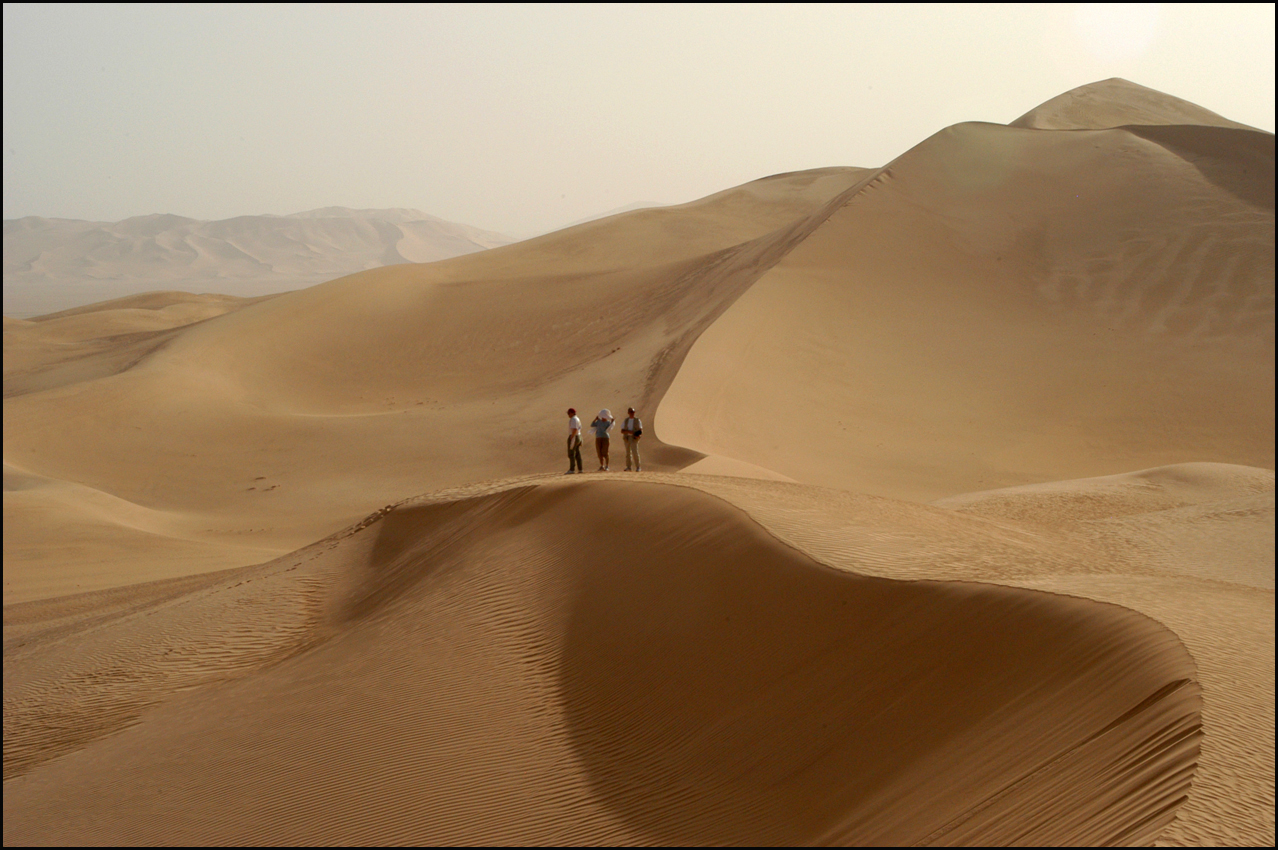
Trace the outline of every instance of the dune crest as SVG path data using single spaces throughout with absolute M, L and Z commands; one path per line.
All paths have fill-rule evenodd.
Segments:
M 1254 158 L 1273 162 L 1272 135 L 1266 152 L 1222 144 L 1209 168 L 1124 129 L 1044 133 L 987 124 L 963 124 L 942 131 L 892 162 L 749 288 L 694 344 L 654 417 L 663 438 L 704 453 L 745 459 L 799 481 L 921 501 L 1040 479 L 1078 478 L 1192 460 L 1218 460 L 1257 466 L 1273 465 L 1274 284 L 1273 213 L 1220 184 L 1242 185 L 1257 175 Z
M 326 844 L 1272 844 L 1274 840 L 1273 137 L 1120 80 L 1068 92 L 1010 126 L 969 122 L 944 129 L 880 168 L 837 167 L 774 175 L 679 206 L 631 210 L 525 241 L 418 265 L 405 232 L 416 211 L 317 210 L 282 221 L 307 265 L 357 242 L 381 246 L 369 269 L 256 300 L 162 291 L 5 323 L 4 837 L 7 843 Z M 109 241 L 130 262 L 178 254 L 195 267 L 257 269 L 270 264 L 235 219 L 213 225 L 152 215 L 119 224 Z M 563 477 L 568 410 L 639 409 L 644 472 L 625 474 L 619 438 L 598 474 L 588 437 L 585 476 Z M 5 222 L 34 245 L 50 222 Z M 55 252 L 35 253 L 28 272 L 53 275 Z
M 266 565 L 216 577 L 126 611 L 41 632 L 28 624 L 20 654 L 28 674 L 6 684 L 6 840 L 83 841 L 75 823 L 92 823 L 92 838 L 116 841 L 271 842 L 580 843 L 1001 843 L 1018 836 L 1039 843 L 1139 842 L 1157 833 L 1187 788 L 1198 732 L 1193 666 L 1170 632 L 1119 607 L 976 584 L 885 582 L 831 570 L 781 544 L 733 507 L 694 488 L 651 483 L 555 481 L 468 498 L 401 505 L 353 531 Z M 114 663 L 147 672 L 127 688 L 103 691 L 90 680 L 56 695 L 32 669 L 71 670 L 97 664 L 68 653 L 65 631 L 89 628 Z M 114 706 L 98 715 L 103 733 L 120 711 L 136 713 L 127 729 L 66 752 L 63 711 L 82 703 L 89 688 Z M 179 651 L 172 637 L 225 622 L 202 645 L 213 666 Z M 181 693 L 197 669 L 232 679 L 203 687 L 196 702 Z M 253 627 L 237 604 L 273 597 L 270 618 Z M 81 813 L 51 833 L 42 814 L 54 809 Z M 120 770 L 110 782 L 81 763 L 106 758 Z M 17 608 L 18 620 L 39 620 L 35 603 Z M 597 533 L 563 524 L 567 513 Z M 310 802 L 321 793 L 330 801 L 317 813 Z M 29 712 L 53 712 L 36 726 Z
M 202 543 L 223 544 L 223 568 L 251 563 L 245 547 L 288 552 L 340 528 L 379 504 L 470 481 L 539 472 L 561 461 L 565 408 L 593 395 L 616 411 L 635 405 L 648 420 L 644 465 L 653 470 L 683 467 L 701 456 L 665 443 L 650 414 L 696 336 L 765 270 L 821 221 L 836 198 L 865 181 L 865 169 L 826 169 L 766 178 L 681 207 L 636 211 L 529 241 L 439 263 L 380 269 L 251 303 L 201 322 L 145 334 L 108 336 L 69 349 L 57 335 L 72 320 L 102 329 L 128 313 L 106 309 L 38 321 L 27 336 L 7 334 L 6 345 L 24 353 L 6 374 L 7 426 L 24 436 L 6 443 L 6 460 L 33 473 L 105 490 L 129 502 L 191 519 Z M 189 571 L 209 569 L 206 549 L 175 541 L 158 553 L 138 550 L 133 580 L 179 575 L 184 547 L 193 553 Z M 74 560 L 24 547 L 32 567 L 55 572 Z M 5 585 L 6 601 L 33 599 L 35 590 L 18 582 Z M 121 463 L 121 459 L 157 454 L 171 460 L 160 467 Z M 87 440 L 101 448 L 91 455 L 77 451 Z M 75 414 L 82 409 L 98 410 L 97 419 Z M 26 429 L 54 418 L 58 426 Z M 281 437 L 263 444 L 262 433 Z
M 1135 125 L 1200 125 L 1255 130 L 1251 127 L 1235 122 L 1190 102 L 1120 78 L 1112 78 L 1078 87 L 1049 100 L 1011 122 L 1007 126 L 1049 130 L 1093 130 Z

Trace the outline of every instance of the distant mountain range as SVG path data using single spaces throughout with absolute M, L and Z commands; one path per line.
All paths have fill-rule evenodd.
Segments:
M 210 291 L 228 295 L 253 296 L 303 287 L 367 269 L 402 263 L 434 261 L 512 243 L 517 240 L 502 234 L 452 222 L 412 209 L 359 210 L 341 207 L 329 207 L 283 216 L 263 215 L 204 221 L 164 213 L 108 222 L 31 217 L 3 221 L 3 311 L 6 316 L 25 318 L 108 299 L 155 290 Z

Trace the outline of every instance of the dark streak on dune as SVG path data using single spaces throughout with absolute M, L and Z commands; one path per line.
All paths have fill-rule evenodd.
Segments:
M 444 563 L 452 548 L 465 546 L 469 536 L 479 532 L 494 513 L 500 516 L 503 509 L 534 488 L 524 487 L 505 491 L 497 495 L 417 506 L 404 506 L 388 512 L 377 529 L 376 543 L 369 560 L 362 571 L 352 578 L 352 588 L 341 604 L 339 618 L 344 623 L 372 616 L 410 591 L 418 583 L 426 579 L 440 563 Z
M 1180 125 L 1123 126 L 1126 131 L 1159 145 L 1193 165 L 1208 181 L 1248 204 L 1272 212 L 1275 207 L 1275 138 L 1272 134 L 1238 128 Z

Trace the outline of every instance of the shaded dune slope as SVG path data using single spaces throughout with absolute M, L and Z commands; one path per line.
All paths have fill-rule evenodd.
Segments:
M 1171 846 L 1268 846 L 1274 842 L 1274 616 L 1275 512 L 1273 471 L 1225 464 L 1190 463 L 1082 480 L 1028 485 L 947 498 L 936 503 L 967 516 L 1053 538 L 1076 555 L 1077 565 L 1039 559 L 1039 575 L 1015 575 L 1004 570 L 1003 582 L 1108 601 L 1142 611 L 1175 630 L 1195 659 L 1203 692 L 1203 745 L 1190 798 L 1158 842 Z M 933 572 L 937 578 L 969 573 L 948 570 Z
M 1192 662 L 1172 634 L 1151 620 L 1113 605 L 988 585 L 872 579 L 832 569 L 781 543 L 734 506 L 697 489 L 628 481 L 530 481 L 404 503 L 318 544 L 261 567 L 161 584 L 127 604 L 107 593 L 6 609 L 5 841 L 24 842 L 551 843 L 1136 843 L 1151 840 L 1186 794 L 1197 746 L 1198 693 Z M 67 743 L 58 736 L 112 716 L 119 734 Z M 57 716 L 96 690 L 107 705 L 90 717 Z M 137 671 L 108 690 L 89 673 L 105 666 Z M 82 658 L 72 638 L 91 632 L 100 655 Z

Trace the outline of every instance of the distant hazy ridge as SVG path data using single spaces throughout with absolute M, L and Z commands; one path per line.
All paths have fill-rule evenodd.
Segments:
M 31 217 L 4 221 L 3 311 L 6 316 L 26 318 L 90 303 L 155 290 L 180 290 L 251 296 L 303 287 L 366 269 L 409 262 L 430 262 L 515 242 L 505 235 L 447 221 L 413 209 L 358 210 L 330 207 L 286 216 L 244 216 L 218 221 L 201 221 L 174 215 L 147 215 L 113 223 Z

